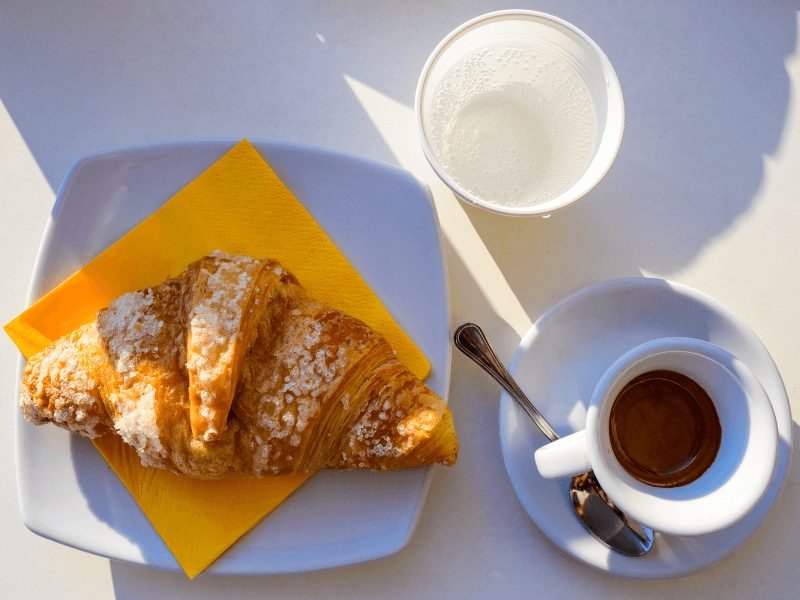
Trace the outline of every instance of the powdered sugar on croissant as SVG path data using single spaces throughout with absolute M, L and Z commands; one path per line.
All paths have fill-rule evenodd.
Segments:
M 19 400 L 26 419 L 38 424 L 50 422 L 90 438 L 113 432 L 138 452 L 143 464 L 202 478 L 216 478 L 232 472 L 261 475 L 335 468 L 399 469 L 433 463 L 454 464 L 458 446 L 450 412 L 444 402 L 404 367 L 384 339 L 363 323 L 311 298 L 292 275 L 276 262 L 217 252 L 190 265 L 182 274 L 155 287 L 121 296 L 90 323 L 63 337 L 27 361 Z

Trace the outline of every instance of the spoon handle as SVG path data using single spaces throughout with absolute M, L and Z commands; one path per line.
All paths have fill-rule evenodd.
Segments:
M 492 348 L 481 328 L 473 323 L 465 323 L 458 327 L 454 335 L 454 342 L 458 349 L 482 368 L 498 382 L 526 412 L 547 438 L 552 442 L 560 438 L 547 421 L 530 401 L 513 379 Z

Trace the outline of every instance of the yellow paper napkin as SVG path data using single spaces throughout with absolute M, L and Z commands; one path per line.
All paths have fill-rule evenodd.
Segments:
M 362 320 L 384 336 L 413 373 L 424 380 L 431 368 L 425 357 L 397 323 L 347 259 L 249 142 L 243 140 L 141 223 L 4 327 L 26 358 L 40 351 L 53 340 L 94 318 L 96 312 L 123 293 L 152 286 L 182 271 L 189 263 L 217 249 L 232 253 L 277 259 L 293 272 L 313 296 Z M 278 476 L 259 479 L 234 476 L 216 481 L 194 480 L 156 469 L 142 467 L 135 452 L 113 434 L 94 441 L 97 448 L 127 488 L 186 573 L 192 579 L 306 481 L 309 475 Z

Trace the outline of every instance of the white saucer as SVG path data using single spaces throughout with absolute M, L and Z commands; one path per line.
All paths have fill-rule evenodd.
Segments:
M 671 336 L 693 337 L 720 345 L 747 364 L 763 385 L 774 407 L 780 441 L 777 464 L 767 492 L 751 514 L 731 528 L 712 534 L 694 537 L 679 537 L 657 534 L 653 550 L 643 558 L 631 558 L 614 553 L 587 533 L 573 513 L 567 494 L 568 480 L 546 480 L 539 476 L 533 461 L 534 450 L 548 441 L 506 393 L 501 394 L 500 417 L 500 438 L 505 465 L 515 491 L 531 519 L 556 544 L 567 553 L 592 566 L 617 575 L 648 579 L 676 577 L 703 569 L 731 553 L 755 531 L 775 503 L 787 476 L 790 462 L 792 421 L 787 395 L 779 373 L 769 353 L 752 331 L 720 303 L 690 287 L 658 279 L 633 278 L 608 282 L 580 291 L 554 306 L 536 322 L 522 340 L 509 368 L 512 375 L 561 436 L 583 428 L 586 407 L 597 379 L 614 360 L 630 348 L 653 339 Z

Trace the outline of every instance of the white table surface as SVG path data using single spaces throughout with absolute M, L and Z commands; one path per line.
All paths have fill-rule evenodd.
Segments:
M 585 202 L 547 220 L 512 220 L 461 206 L 425 164 L 416 136 L 412 107 L 417 76 L 428 53 L 449 30 L 473 16 L 509 5 L 497 2 L 132 2 L 128 1 L 62 2 L 2 0 L 0 6 L 0 246 L 3 282 L 0 288 L 0 321 L 6 322 L 22 309 L 41 232 L 66 169 L 81 155 L 99 149 L 209 136 L 275 138 L 326 146 L 406 167 L 431 185 L 445 240 L 455 323 L 469 319 L 483 324 L 506 360 L 529 325 L 554 302 L 586 285 L 621 276 L 654 275 L 684 282 L 714 295 L 749 322 L 771 351 L 785 379 L 794 414 L 800 415 L 798 344 L 800 337 L 800 72 L 797 1 L 741 2 L 515 2 L 561 16 L 582 28 L 602 46 L 618 70 L 627 106 L 626 138 L 613 170 Z M 781 500 L 758 533 L 734 555 L 702 573 L 667 582 L 630 581 L 597 572 L 562 554 L 532 525 L 513 492 L 503 467 L 497 432 L 497 388 L 462 357 L 454 358 L 450 399 L 461 441 L 460 463 L 452 469 L 438 468 L 420 524 L 408 547 L 393 557 L 352 567 L 301 575 L 241 578 L 202 576 L 190 583 L 183 575 L 107 561 L 39 538 L 23 527 L 17 508 L 12 427 L 17 351 L 6 337 L 0 338 L 0 387 L 5 390 L 0 435 L 0 595 L 5 598 L 167 598 L 536 597 L 683 598 L 687 597 L 794 598 L 800 589 L 800 461 L 795 461 Z

